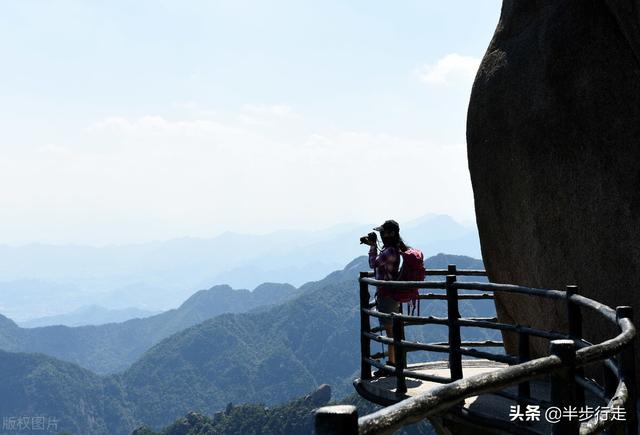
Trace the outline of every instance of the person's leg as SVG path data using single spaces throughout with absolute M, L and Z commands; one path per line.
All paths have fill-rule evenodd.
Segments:
M 388 362 L 393 365 L 395 365 L 395 349 L 393 345 L 388 345 Z M 392 324 L 385 324 L 384 329 L 385 327 L 386 334 L 388 338 L 393 338 L 393 331 Z
M 391 298 L 387 297 L 383 297 L 378 300 L 378 311 L 389 314 L 394 313 L 398 313 L 401 307 L 400 303 Z M 390 319 L 381 320 L 381 325 L 384 329 L 388 338 L 393 338 L 393 325 Z M 388 362 L 391 364 L 395 364 L 395 350 L 393 345 L 387 345 L 388 353 Z

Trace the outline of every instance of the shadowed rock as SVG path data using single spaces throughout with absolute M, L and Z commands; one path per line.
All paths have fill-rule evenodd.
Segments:
M 321 384 L 315 391 L 308 395 L 304 397 L 305 402 L 310 403 L 315 406 L 323 406 L 327 404 L 331 399 L 331 387 L 327 384 Z
M 468 157 L 483 257 L 491 281 L 561 289 L 568 284 L 577 284 L 582 294 L 611 306 L 632 305 L 636 311 L 636 328 L 640 307 L 640 19 L 637 2 L 631 0 L 597 1 L 565 0 L 527 1 L 505 0 L 498 26 L 475 79 L 468 112 L 467 127 Z M 496 308 L 500 320 L 566 331 L 566 307 L 561 303 L 546 303 L 523 296 L 497 295 Z M 618 332 L 606 328 L 589 313 L 583 312 L 585 337 L 598 341 Z M 533 356 L 548 354 L 547 340 L 532 340 Z M 517 338 L 505 333 L 504 340 L 509 353 L 516 353 Z

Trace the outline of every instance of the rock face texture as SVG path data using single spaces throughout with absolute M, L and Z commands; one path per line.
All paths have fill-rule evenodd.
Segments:
M 327 404 L 331 399 L 331 387 L 327 384 L 321 384 L 315 391 L 305 397 L 305 402 L 309 402 L 315 406 L 323 406 Z
M 611 306 L 633 305 L 637 328 L 640 317 L 640 17 L 638 0 L 504 0 L 500 21 L 475 79 L 468 111 L 467 127 L 468 159 L 484 262 L 491 281 L 560 289 L 569 284 L 578 284 L 580 293 Z M 495 303 L 500 320 L 559 330 L 567 329 L 565 305 L 522 296 L 497 295 Z M 618 331 L 606 328 L 589 312 L 583 311 L 585 338 L 599 341 Z M 547 355 L 549 341 L 533 340 L 533 355 Z M 508 353 L 516 353 L 516 338 L 506 334 L 504 338 Z

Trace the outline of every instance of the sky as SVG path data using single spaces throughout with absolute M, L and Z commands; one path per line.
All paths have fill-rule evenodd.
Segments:
M 445 213 L 463 222 L 474 222 L 473 198 L 466 157 L 465 122 L 469 95 L 475 73 L 499 19 L 499 0 L 432 1 L 330 0 L 108 1 L 21 0 L 0 2 L 0 244 L 52 243 L 97 245 L 131 243 L 186 237 L 210 237 L 222 232 L 265 233 L 281 229 L 320 229 L 346 222 L 379 222 L 392 217 L 400 222 L 430 213 Z

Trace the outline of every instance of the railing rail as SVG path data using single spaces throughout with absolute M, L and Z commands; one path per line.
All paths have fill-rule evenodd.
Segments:
M 372 380 L 372 366 L 396 377 L 397 403 L 372 414 L 355 419 L 351 414 L 356 410 L 352 407 L 341 407 L 341 413 L 334 407 L 321 408 L 316 412 L 317 434 L 357 434 L 390 433 L 406 425 L 440 413 L 470 397 L 487 393 L 499 394 L 520 404 L 537 403 L 543 406 L 584 406 L 586 389 L 608 405 L 624 408 L 626 434 L 638 435 L 637 404 L 634 353 L 636 331 L 632 321 L 632 308 L 627 306 L 613 308 L 580 295 L 576 286 L 567 286 L 565 290 L 544 289 L 508 284 L 457 281 L 457 276 L 487 276 L 484 270 L 460 270 L 451 264 L 447 269 L 427 269 L 427 276 L 445 276 L 445 280 L 408 282 L 375 280 L 371 272 L 360 272 L 361 358 L 361 381 Z M 459 301 L 465 299 L 492 299 L 495 292 L 522 294 L 566 302 L 568 330 L 563 332 L 534 328 L 526 325 L 502 323 L 495 318 L 460 317 Z M 447 302 L 447 317 L 378 313 L 369 293 L 369 285 L 397 288 L 443 289 L 444 293 L 420 294 L 421 299 L 441 299 Z M 479 347 L 501 347 L 503 342 L 493 340 L 462 341 L 460 327 L 472 327 L 516 332 L 518 339 L 518 356 L 496 354 L 475 349 Z M 448 353 L 450 377 L 423 374 L 407 367 L 406 355 L 414 350 Z M 594 345 L 582 337 L 582 309 L 590 310 L 618 328 L 620 334 Z M 553 434 L 590 434 L 601 430 L 616 422 L 596 416 L 587 421 L 565 419 L 553 425 Z M 437 323 L 448 327 L 448 342 L 426 343 L 406 340 L 405 328 Z M 510 366 L 463 378 L 462 355 L 505 363 Z M 530 380 L 550 374 L 551 396 L 548 402 L 531 398 Z M 441 383 L 423 395 L 407 397 L 406 377 Z M 530 359 L 530 336 L 550 339 L 550 356 Z M 396 355 L 396 367 L 382 363 L 381 359 L 386 353 L 371 354 L 371 340 L 393 347 Z M 602 363 L 604 386 L 584 377 L 584 365 Z M 393 338 L 382 335 L 383 328 L 371 328 L 371 317 L 392 320 Z M 352 427 L 338 432 L 327 429 L 326 421 L 332 418 L 351 422 Z M 499 391 L 514 384 L 518 386 L 517 395 Z

